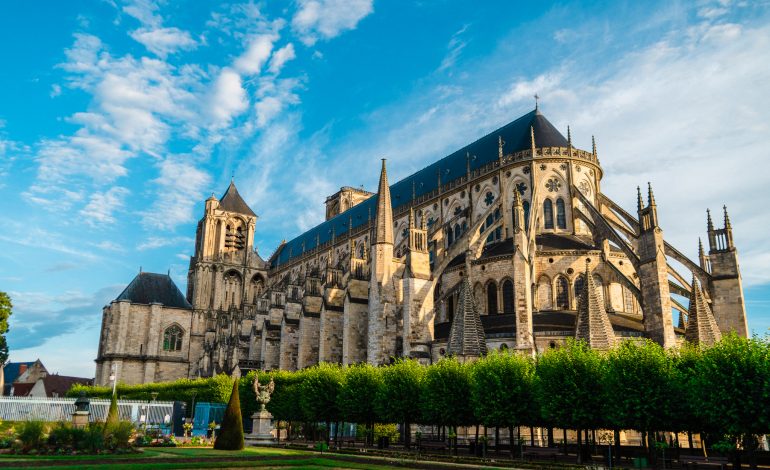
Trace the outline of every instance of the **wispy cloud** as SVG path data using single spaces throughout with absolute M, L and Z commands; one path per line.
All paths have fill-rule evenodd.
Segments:
M 299 0 L 299 8 L 292 19 L 292 27 L 300 36 L 303 43 L 310 46 L 314 44 L 320 39 L 330 39 L 347 30 L 354 29 L 361 20 L 373 12 L 373 0 Z

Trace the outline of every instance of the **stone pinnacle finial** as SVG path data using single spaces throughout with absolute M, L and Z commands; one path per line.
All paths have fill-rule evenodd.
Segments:
M 596 145 L 595 136 L 592 135 L 592 153 L 594 158 L 598 157 L 597 156 L 597 150 Z
M 514 207 L 518 207 L 522 205 L 519 189 L 514 187 L 513 202 Z
M 707 230 L 709 231 L 713 231 L 714 229 L 713 223 L 710 212 L 710 209 L 707 209 Z
M 414 208 L 410 207 L 408 219 L 408 223 L 409 229 L 414 229 L 415 227 L 415 217 Z
M 535 140 L 534 127 L 530 125 L 530 140 L 531 148 L 532 158 L 534 158 L 536 153 L 536 144 Z
M 468 248 L 465 253 L 465 279 L 469 281 L 470 283 L 471 262 L 471 257 L 472 251 Z
M 721 333 L 698 281 L 693 273 L 692 286 L 688 309 L 688 319 L 685 331 L 685 339 L 694 344 L 698 344 L 702 346 L 710 346 L 717 342 L 721 339 Z
M 505 143 L 502 138 L 499 134 L 498 139 L 498 157 L 501 161 L 503 158 L 504 154 L 503 149 L 503 145 L 504 147 Z
M 571 148 L 572 148 L 572 144 L 571 129 L 569 125 L 567 127 L 568 134 L 567 138 L 568 142 L 568 147 Z
M 724 216 L 724 225 L 726 229 L 731 229 L 731 225 L 726 205 L 723 206 Z
M 387 175 L 386 164 L 386 159 L 382 158 L 382 163 L 380 179 L 378 187 L 378 196 L 377 204 L 374 236 L 372 242 L 376 244 L 380 243 L 393 244 L 393 222 L 391 198 Z
M 705 255 L 704 248 L 702 242 L 701 237 L 698 237 L 698 249 L 699 257 L 701 257 Z
M 641 190 L 639 186 L 637 186 L 637 201 L 638 211 L 639 211 L 643 210 L 644 206 L 643 201 Z
M 654 206 L 656 205 L 652 188 L 650 182 L 648 182 L 648 205 L 650 206 Z

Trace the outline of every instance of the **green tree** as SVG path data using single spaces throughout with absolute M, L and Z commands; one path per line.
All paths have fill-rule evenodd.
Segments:
M 342 387 L 343 373 L 339 366 L 327 363 L 321 363 L 304 371 L 304 376 L 299 387 L 299 404 L 306 420 L 313 423 L 318 422 L 325 422 L 327 426 L 326 441 L 328 446 L 330 439 L 331 423 L 337 421 L 340 417 L 337 397 Z
M 239 380 L 233 380 L 232 387 L 232 391 L 221 426 L 219 434 L 216 438 L 214 448 L 220 450 L 242 450 L 244 447 L 244 436 L 239 394 Z
M 486 427 L 508 427 L 512 437 L 514 427 L 533 423 L 537 415 L 533 392 L 533 376 L 534 368 L 533 361 L 527 357 L 519 354 L 508 352 L 495 352 L 476 362 L 472 366 L 471 398 L 475 414 Z M 513 445 L 510 451 L 513 455 Z
M 668 422 L 664 427 L 679 432 L 684 431 L 688 433 L 689 448 L 692 448 L 692 432 L 700 432 L 708 430 L 707 423 L 701 420 L 696 406 L 694 393 L 696 385 L 694 381 L 696 374 L 696 368 L 700 359 L 701 351 L 698 346 L 686 343 L 670 353 L 672 362 L 672 394 L 669 400 L 675 404 L 668 416 Z
M 425 374 L 425 368 L 414 360 L 404 359 L 399 359 L 391 366 L 382 368 L 382 381 L 375 398 L 375 408 L 382 422 L 403 423 L 405 445 L 409 448 L 411 444 L 411 424 L 421 421 L 420 397 L 422 389 L 422 384 Z
M 447 426 L 454 430 L 453 435 L 457 434 L 456 427 L 460 425 L 471 425 L 477 422 L 471 400 L 471 382 L 470 367 L 460 363 L 455 358 L 446 358 L 427 368 L 424 379 L 421 396 L 421 410 L 423 421 L 428 424 Z
M 2 366 L 8 361 L 9 354 L 6 337 L 5 336 L 9 329 L 9 318 L 12 313 L 13 304 L 10 298 L 5 292 L 0 291 L 0 370 L 2 370 Z
M 695 374 L 693 378 L 693 390 L 696 413 L 704 423 L 709 423 L 713 431 L 728 438 L 735 444 L 741 443 L 750 452 L 753 467 L 753 452 L 756 448 L 755 435 L 767 433 L 770 429 L 770 347 L 766 340 L 742 338 L 730 333 L 712 347 L 703 351 L 695 367 Z M 739 455 L 736 451 L 734 465 L 740 466 Z
M 117 394 L 112 394 L 110 404 L 106 418 L 105 423 L 105 431 L 109 427 L 114 425 L 119 422 L 119 412 L 117 398 Z
M 343 417 L 346 421 L 364 424 L 368 431 L 366 436 L 368 444 L 373 444 L 373 431 L 377 416 L 373 399 L 382 383 L 381 369 L 375 367 L 369 364 L 361 364 L 349 367 L 344 375 L 344 380 L 338 398 L 338 406 Z
M 632 341 L 623 341 L 620 346 L 609 353 L 604 383 L 605 415 L 611 428 L 616 429 L 633 429 L 647 434 L 649 458 L 654 461 L 656 457 L 653 432 L 665 430 L 671 421 L 672 410 L 675 405 L 671 399 L 675 392 L 673 383 L 676 378 L 673 372 L 671 356 L 666 353 L 661 346 L 649 340 L 640 344 Z
M 600 392 L 605 370 L 605 360 L 599 352 L 591 348 L 583 341 L 568 340 L 564 347 L 549 350 L 538 358 L 536 366 L 536 387 L 539 406 L 544 420 L 551 426 L 578 430 L 578 443 L 581 444 L 580 430 L 595 429 L 601 425 L 603 398 Z M 582 462 L 587 449 L 581 446 L 577 461 Z

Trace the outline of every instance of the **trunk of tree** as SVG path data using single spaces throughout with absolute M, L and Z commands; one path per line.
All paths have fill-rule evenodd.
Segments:
M 281 421 L 279 421 L 281 420 L 277 421 L 276 432 L 277 430 L 276 436 L 277 434 L 277 442 L 280 443 L 281 435 L 281 430 L 280 432 L 281 426 L 280 427 Z M 254 433 L 254 430 L 252 430 L 252 433 Z
M 500 435 L 500 430 L 499 426 L 496 426 L 495 429 L 495 452 L 498 453 L 499 453 L 500 449 L 499 447 Z
M 622 449 L 620 442 L 620 430 L 616 429 L 614 431 L 614 436 L 615 456 L 614 454 L 615 461 L 619 465 L 621 461 L 621 447 Z
M 655 443 L 655 433 L 647 431 L 649 432 L 646 432 L 648 457 L 650 465 L 654 468 L 656 468 L 657 462 L 657 455 Z
M 565 428 L 561 430 L 562 434 L 562 439 L 564 439 L 564 455 L 567 455 L 567 428 Z
M 331 427 L 331 423 L 330 421 L 326 421 L 326 444 L 328 449 L 330 447 Z
M 404 437 L 406 449 L 410 449 L 411 447 L 411 427 L 409 422 L 404 423 Z
M 513 434 L 513 430 L 514 428 L 511 424 L 508 429 L 509 429 L 509 453 L 512 460 L 514 457 L 514 449 Z
M 475 438 L 474 440 L 475 444 L 475 448 L 478 448 L 479 444 L 479 436 L 480 428 L 479 424 L 476 424 L 475 429 Z
M 535 440 L 534 431 L 534 427 L 530 426 L 529 428 L 530 432 L 530 446 L 533 447 L 535 446 Z
M 577 461 L 578 465 L 583 463 L 582 440 L 582 430 L 578 428 L 577 433 Z
M 550 426 L 547 431 L 547 437 L 548 447 L 554 447 L 554 429 Z
M 690 449 L 694 448 L 693 439 L 693 435 L 691 431 L 687 431 L 687 433 L 688 445 Z

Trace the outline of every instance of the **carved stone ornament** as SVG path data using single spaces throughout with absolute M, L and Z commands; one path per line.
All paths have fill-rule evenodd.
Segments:
M 269 403 L 270 399 L 275 387 L 274 381 L 271 376 L 270 382 L 265 386 L 261 386 L 259 382 L 258 376 L 255 378 L 253 386 L 257 402 L 261 405 L 261 411 L 266 411 L 266 404 Z

